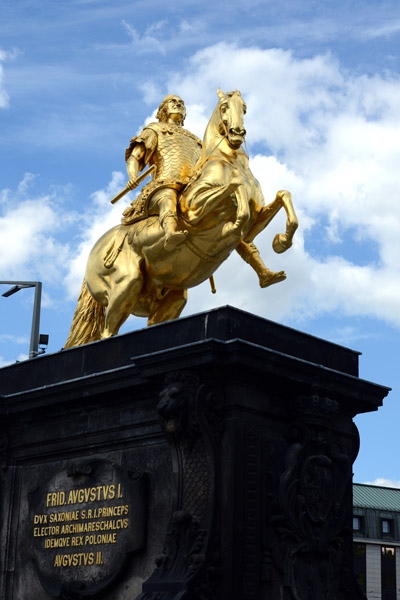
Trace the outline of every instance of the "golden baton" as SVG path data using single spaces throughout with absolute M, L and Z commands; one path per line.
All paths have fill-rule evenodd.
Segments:
M 136 178 L 135 185 L 134 187 L 129 187 L 127 186 L 113 198 L 110 202 L 114 204 L 118 201 L 130 191 L 135 188 L 156 169 L 156 165 L 152 165 L 145 171 L 139 176 Z

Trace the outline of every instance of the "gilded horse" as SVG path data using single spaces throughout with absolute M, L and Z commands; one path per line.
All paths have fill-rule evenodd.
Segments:
M 164 232 L 156 215 L 130 225 L 119 225 L 106 232 L 95 244 L 89 256 L 85 276 L 66 347 L 79 345 L 118 334 L 120 327 L 131 314 L 148 318 L 148 326 L 179 317 L 187 301 L 187 289 L 198 285 L 210 277 L 235 249 L 240 255 L 258 274 L 261 288 L 282 281 L 286 276 L 284 272 L 272 273 L 263 263 L 253 240 L 269 223 L 282 207 L 287 213 L 286 233 L 274 236 L 273 249 L 279 253 L 290 248 L 298 223 L 289 192 L 280 190 L 271 204 L 265 206 L 261 187 L 250 170 L 248 157 L 241 147 L 245 139 L 244 118 L 246 106 L 238 90 L 226 94 L 218 90 L 218 102 L 205 131 L 201 155 L 188 184 L 179 196 L 178 213 L 178 225 L 186 234 L 185 241 L 168 252 L 164 247 Z M 114 259 L 110 262 L 107 258 L 114 247 Z

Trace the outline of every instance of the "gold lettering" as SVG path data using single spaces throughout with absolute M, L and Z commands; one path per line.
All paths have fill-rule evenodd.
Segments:
M 56 555 L 53 565 L 55 567 L 88 566 L 92 566 L 95 562 L 95 554 L 92 552 L 88 553 L 62 554 Z
M 34 537 L 47 537 L 57 535 L 59 535 L 59 526 L 49 526 L 45 527 L 40 527 L 34 528 L 34 534 L 33 532 Z
M 56 567 L 60 567 L 61 565 L 61 557 L 60 555 L 56 555 L 53 566 Z
M 53 495 L 48 493 L 47 506 L 54 506 L 64 504 L 70 504 L 94 502 L 96 501 L 119 499 L 123 497 L 122 485 L 119 483 L 117 489 L 114 483 L 109 485 L 100 485 L 95 487 L 74 489 L 69 491 L 67 502 L 66 499 L 65 492 L 58 492 L 56 493 L 65 495 L 61 502 L 59 498 L 55 501 L 51 496 Z
M 57 492 L 51 492 L 47 494 L 46 501 L 46 507 L 52 506 L 50 507 L 60 506 L 64 505 L 66 502 L 65 503 L 66 496 L 64 491 L 61 491 Z
M 70 538 L 66 537 L 67 538 L 47 538 L 45 541 L 45 548 L 70 547 Z
M 120 500 L 124 496 L 122 483 L 84 487 L 63 491 L 56 491 L 45 493 L 45 505 L 47 509 L 67 505 L 84 505 L 84 508 L 58 509 L 50 511 L 46 514 L 33 514 L 33 538 L 44 538 L 42 548 L 48 550 L 55 549 L 72 548 L 77 550 L 71 553 L 58 554 L 52 559 L 54 568 L 72 568 L 82 566 L 100 565 L 104 564 L 102 551 L 92 552 L 78 551 L 79 548 L 90 550 L 95 546 L 117 544 L 118 532 L 128 528 L 130 521 L 128 517 L 130 510 L 129 504 L 117 504 L 110 506 L 93 506 L 89 509 L 87 504 L 104 501 Z
M 116 543 L 116 533 L 111 533 L 113 534 L 108 533 L 108 534 L 86 535 L 84 545 L 88 545 L 111 544 Z
M 68 504 L 75 504 L 77 500 L 77 490 L 70 490 L 68 498 Z
M 70 511 L 55 513 L 51 513 L 50 516 L 50 522 L 61 522 L 75 520 L 79 520 L 80 516 L 80 510 L 76 510 L 74 511 Z
M 79 546 L 84 545 L 83 538 L 83 536 L 77 536 L 71 538 L 71 546 Z
M 38 524 L 47 523 L 48 515 L 44 514 L 42 515 L 35 515 L 34 518 L 34 524 Z

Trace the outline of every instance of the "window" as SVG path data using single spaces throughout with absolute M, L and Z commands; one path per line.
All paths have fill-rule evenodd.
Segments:
M 381 580 L 382 600 L 396 600 L 396 570 L 395 547 L 381 546 Z
M 353 531 L 357 532 L 358 531 L 362 531 L 363 527 L 362 528 L 363 522 L 363 521 L 362 517 L 353 515 Z
M 393 531 L 393 521 L 390 519 L 381 519 L 381 530 L 382 534 L 390 535 Z
M 357 582 L 364 594 L 366 593 L 366 548 L 365 544 L 353 544 L 353 564 L 355 576 Z
M 381 548 L 382 558 L 386 559 L 384 560 L 394 561 L 395 559 L 395 548 L 393 547 L 382 546 Z

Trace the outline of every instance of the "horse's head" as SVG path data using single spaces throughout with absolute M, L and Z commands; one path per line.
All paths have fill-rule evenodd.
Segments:
M 244 115 L 246 112 L 246 105 L 241 96 L 238 90 L 224 94 L 219 88 L 217 92 L 219 98 L 219 102 L 217 106 L 219 113 L 220 121 L 218 127 L 219 133 L 225 137 L 229 145 L 233 149 L 238 149 L 243 142 L 246 134 L 244 127 Z

